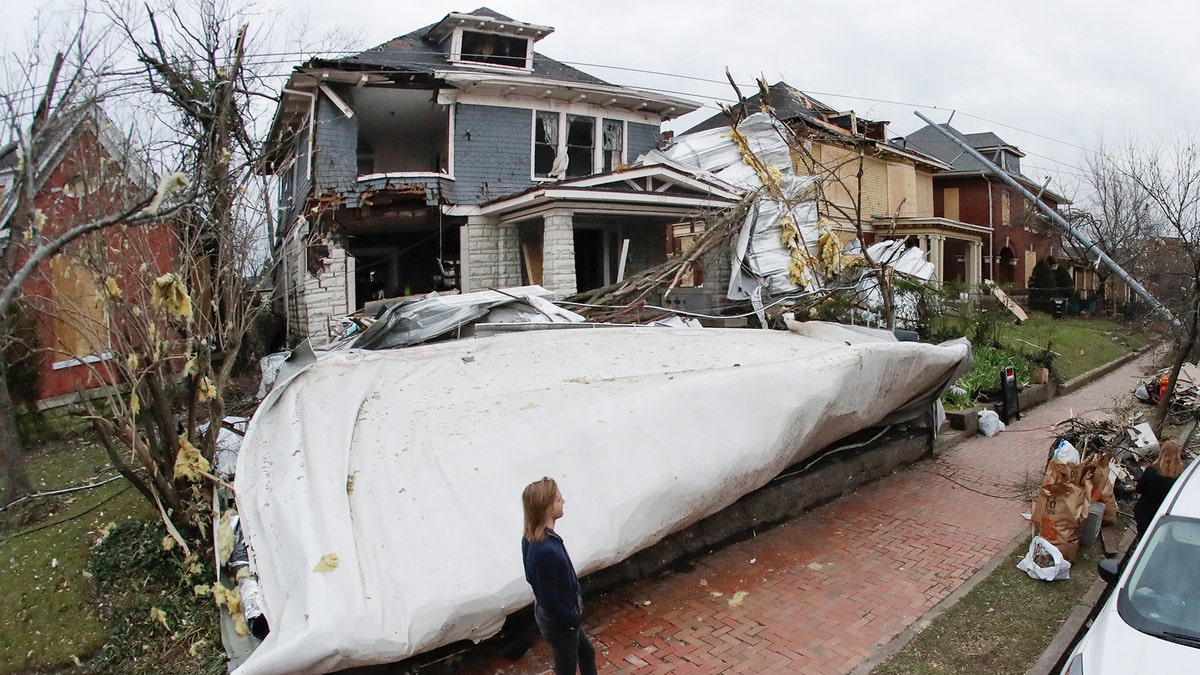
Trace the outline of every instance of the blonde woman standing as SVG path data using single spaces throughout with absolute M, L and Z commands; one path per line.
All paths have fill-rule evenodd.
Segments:
M 528 485 L 523 492 L 524 527 L 522 546 L 525 575 L 535 595 L 535 620 L 541 633 L 553 650 L 555 675 L 575 675 L 577 671 L 585 675 L 593 675 L 597 672 L 594 648 L 582 626 L 582 598 L 577 576 L 562 539 L 552 528 L 563 515 L 565 502 L 554 480 L 547 477 Z
M 1156 461 L 1148 466 L 1139 481 L 1137 488 L 1139 495 L 1134 511 L 1135 521 L 1139 538 L 1143 534 L 1156 513 L 1162 504 L 1175 481 L 1184 469 L 1181 444 L 1173 440 L 1162 443 L 1159 456 Z

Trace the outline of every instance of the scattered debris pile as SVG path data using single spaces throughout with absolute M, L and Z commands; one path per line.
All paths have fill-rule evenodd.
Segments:
M 1055 425 L 1059 433 L 1051 447 L 1042 483 L 1034 502 L 1032 517 L 1033 534 L 1043 552 L 1052 547 L 1068 563 L 1073 562 L 1081 546 L 1091 545 L 1097 540 L 1101 526 L 1116 523 L 1119 498 L 1133 495 L 1144 466 L 1158 456 L 1159 441 L 1148 423 L 1131 424 L 1118 421 L 1072 418 Z M 1032 559 L 1035 547 L 1031 546 L 1030 553 L 1018 567 L 1034 577 L 1048 580 L 1045 566 Z
M 1171 393 L 1170 410 L 1171 414 L 1196 415 L 1200 410 L 1200 366 L 1190 363 L 1185 363 L 1180 370 L 1174 389 Z M 1166 368 L 1156 372 L 1147 380 L 1139 384 L 1133 394 L 1138 400 L 1148 404 L 1157 404 L 1166 392 L 1169 385 L 1170 368 Z

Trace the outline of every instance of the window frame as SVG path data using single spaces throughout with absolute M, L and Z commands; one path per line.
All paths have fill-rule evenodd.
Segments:
M 526 47 L 524 60 L 522 65 L 510 65 L 478 61 L 464 58 L 462 49 L 466 30 L 462 27 L 455 27 L 451 35 L 449 58 L 450 62 L 481 69 L 496 69 L 502 71 L 518 71 L 531 72 L 533 63 L 533 39 L 489 31 L 473 30 L 468 32 L 483 35 L 493 35 L 499 38 L 524 40 Z
M 533 182 L 548 182 L 589 176 L 614 170 L 628 161 L 628 120 L 584 113 L 538 109 L 532 109 L 531 114 L 530 167 L 530 177 Z M 547 174 L 539 175 L 537 169 L 537 152 L 539 145 L 546 146 L 538 141 L 538 123 L 539 115 L 553 116 L 557 117 L 557 134 L 555 156 L 568 151 L 567 138 L 570 117 L 592 119 L 591 169 L 586 173 L 556 177 Z M 606 153 L 604 146 L 604 128 L 609 121 L 620 125 L 620 148 L 614 152 L 618 159 L 610 169 L 605 169 Z

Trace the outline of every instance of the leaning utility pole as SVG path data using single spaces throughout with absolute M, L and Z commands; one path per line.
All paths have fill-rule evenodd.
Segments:
M 1054 209 L 1047 205 L 1013 178 L 1006 172 L 1001 170 L 992 162 L 942 126 L 935 123 L 918 111 L 914 111 L 915 115 L 980 162 L 994 175 L 1018 191 L 1028 200 L 1037 206 L 1060 228 L 1086 247 L 1085 253 L 1092 253 L 1109 268 L 1131 289 L 1139 296 L 1145 300 L 1161 315 L 1177 328 L 1181 326 L 1179 320 L 1156 298 L 1131 276 L 1117 263 L 1100 249 L 1087 235 L 1075 229 Z

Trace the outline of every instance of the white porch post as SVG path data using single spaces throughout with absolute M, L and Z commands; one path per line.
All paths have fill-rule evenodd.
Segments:
M 944 235 L 930 235 L 931 255 L 931 261 L 935 265 L 934 278 L 937 282 L 943 282 L 945 277 L 944 270 L 944 245 L 945 239 Z
M 982 241 L 969 241 L 967 276 L 968 287 L 970 292 L 978 292 L 980 288 L 982 280 Z
M 578 290 L 575 270 L 575 258 L 573 220 L 571 211 L 554 210 L 543 217 L 543 286 L 560 297 L 574 294 Z

